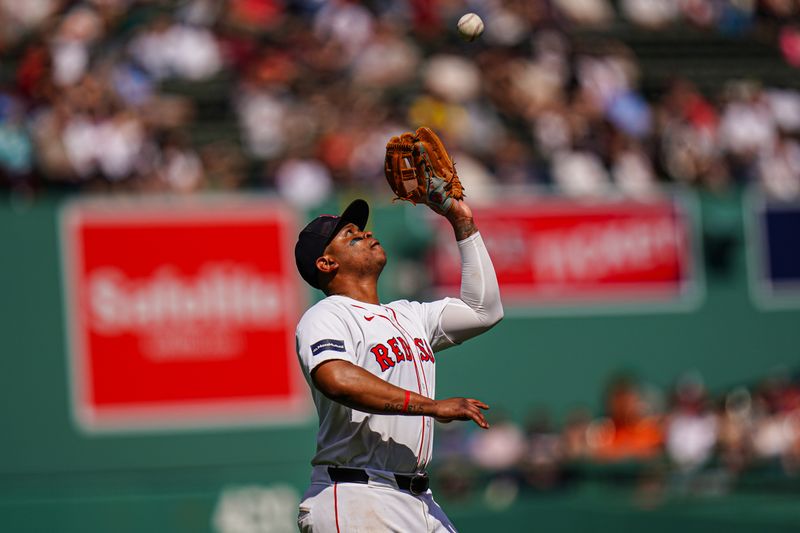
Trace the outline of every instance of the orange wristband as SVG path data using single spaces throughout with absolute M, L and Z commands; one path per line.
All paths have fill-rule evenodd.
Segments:
M 405 393 L 405 397 L 404 404 L 402 410 L 404 412 L 405 412 L 409 404 L 410 398 L 410 392 L 406 390 Z

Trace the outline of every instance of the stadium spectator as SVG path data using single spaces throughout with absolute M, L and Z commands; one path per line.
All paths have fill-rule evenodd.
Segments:
M 548 413 L 545 409 L 541 408 L 529 413 L 525 426 L 526 447 L 520 462 L 520 468 L 523 481 L 526 486 L 539 490 L 551 490 L 558 487 L 564 480 L 563 468 L 564 454 L 565 454 L 563 437 L 553 425 Z
M 525 450 L 525 438 L 523 432 L 510 416 L 501 409 L 495 409 L 489 416 L 490 428 L 485 431 L 473 433 L 469 446 L 470 457 L 474 464 L 490 473 L 490 477 L 507 476 L 516 476 L 516 470 Z
M 606 417 L 593 421 L 588 430 L 589 440 L 589 454 L 592 459 L 606 462 L 629 461 L 646 461 L 657 457 L 661 452 L 664 439 L 662 424 L 658 416 L 649 412 L 639 384 L 630 376 L 620 375 L 611 381 L 605 396 Z
M 6 182 L 13 186 L 25 181 L 32 170 L 33 164 L 33 145 L 24 121 L 24 113 L 19 100 L 10 94 L 0 94 L 0 183 Z
M 690 473 L 700 468 L 710 460 L 717 442 L 718 423 L 716 417 L 707 404 L 706 392 L 701 377 L 688 373 L 677 382 L 673 395 L 673 404 L 667 416 L 665 424 L 665 449 L 668 457 L 678 470 Z

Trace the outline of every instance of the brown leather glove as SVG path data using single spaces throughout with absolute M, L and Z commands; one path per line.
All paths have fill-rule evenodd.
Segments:
M 428 127 L 420 127 L 415 133 L 407 132 L 391 138 L 386 147 L 385 170 L 386 179 L 398 199 L 409 201 L 414 204 L 424 203 L 440 214 L 445 214 L 450 208 L 455 200 L 460 200 L 464 198 L 463 188 L 457 175 L 455 167 L 439 137 Z

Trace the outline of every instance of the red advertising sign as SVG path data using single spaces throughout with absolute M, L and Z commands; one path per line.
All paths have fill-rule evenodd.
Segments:
M 543 200 L 474 209 L 479 228 L 492 258 L 505 303 L 548 304 L 578 302 L 613 302 L 678 298 L 691 280 L 691 263 L 689 219 L 672 200 L 667 199 L 645 203 L 628 201 L 593 203 L 570 202 L 563 200 Z M 459 258 L 455 247 L 442 242 L 434 256 L 435 281 L 443 293 L 457 293 L 460 282 Z
M 74 204 L 63 211 L 62 224 L 66 301 L 69 326 L 74 409 L 80 425 L 91 430 L 250 424 L 298 418 L 306 413 L 306 388 L 296 362 L 293 336 L 302 298 L 291 251 L 297 229 L 291 212 L 271 201 L 228 200 L 219 202 Z

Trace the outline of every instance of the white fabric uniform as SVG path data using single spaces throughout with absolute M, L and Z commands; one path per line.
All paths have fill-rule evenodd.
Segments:
M 429 303 L 402 300 L 380 305 L 365 303 L 340 295 L 329 296 L 309 309 L 299 322 L 296 332 L 297 351 L 319 415 L 319 430 L 311 484 L 300 507 L 299 525 L 302 531 L 456 531 L 428 492 L 417 496 L 397 488 L 393 473 L 423 472 L 431 459 L 433 443 L 433 421 L 430 417 L 370 414 L 353 409 L 329 399 L 314 386 L 310 375 L 318 365 L 333 358 L 348 361 L 397 386 L 435 399 L 436 353 L 488 329 L 503 317 L 495 274 L 480 235 L 476 234 L 458 243 L 462 259 L 461 299 L 447 298 Z M 370 484 L 333 483 L 328 476 L 327 465 L 366 469 Z
M 428 532 L 456 532 L 455 528 L 439 505 L 434 500 L 430 490 L 417 496 L 397 489 L 385 472 L 369 470 L 370 484 L 344 483 L 331 483 L 323 466 L 316 466 L 313 470 L 311 483 L 300 506 L 298 525 L 301 533 L 337 533 Z M 320 482 L 313 481 L 319 475 Z
M 448 299 L 423 304 L 403 300 L 384 305 L 373 305 L 341 296 L 330 296 L 314 306 L 306 313 L 296 331 L 300 354 L 309 373 L 320 364 L 331 359 L 344 359 L 395 385 L 430 398 L 435 396 L 435 361 L 433 351 L 452 345 L 438 327 L 439 318 Z M 424 470 L 430 457 L 432 420 L 427 417 L 370 414 L 352 409 L 329 399 L 313 386 L 312 393 L 319 415 L 318 451 L 311 464 L 344 465 L 356 467 L 370 467 L 397 472 L 414 472 Z

